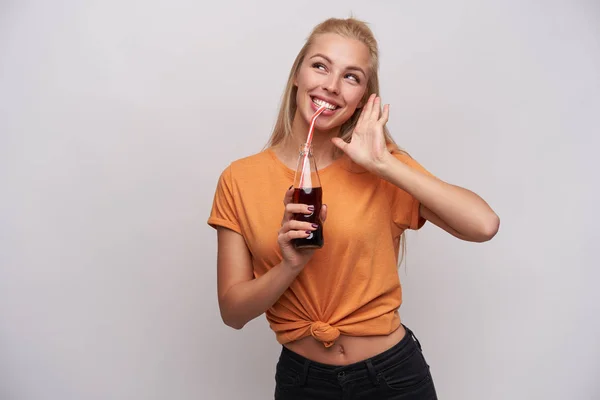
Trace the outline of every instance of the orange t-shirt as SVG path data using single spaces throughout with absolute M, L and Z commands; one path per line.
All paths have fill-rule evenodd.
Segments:
M 340 334 L 353 336 L 386 335 L 398 328 L 400 323 L 398 311 L 402 301 L 402 294 L 398 271 L 399 237 L 405 229 L 418 229 L 426 222 L 419 214 L 419 202 L 407 192 L 361 168 L 344 155 L 319 171 L 323 194 L 323 203 L 328 205 L 328 216 L 323 226 L 324 246 L 316 252 L 299 275 L 273 306 L 266 311 L 266 317 L 279 342 L 283 344 L 311 335 L 327 347 L 331 346 Z M 213 227 L 220 226 L 230 229 L 242 235 L 252 256 L 254 276 L 259 277 L 283 260 L 277 241 L 284 209 L 283 196 L 293 182 L 295 172 L 280 161 L 270 148 L 259 153 L 233 162 L 222 173 L 219 179 L 208 224 Z M 394 156 L 411 167 L 430 175 L 427 171 L 408 155 L 396 152 Z

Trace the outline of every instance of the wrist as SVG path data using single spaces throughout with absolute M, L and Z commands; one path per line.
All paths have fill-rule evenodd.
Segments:
M 294 263 L 290 261 L 283 259 L 282 260 L 280 264 L 281 267 L 285 272 L 292 273 L 294 276 L 299 274 L 301 272 L 305 265 L 304 263 Z
M 381 178 L 388 179 L 390 172 L 394 165 L 394 162 L 398 160 L 390 153 L 386 151 L 381 159 L 375 162 L 371 171 L 381 177 Z
M 392 155 L 388 153 L 385 159 L 385 161 L 379 164 L 376 173 L 380 178 L 389 182 L 403 190 L 404 190 L 412 194 L 412 190 L 414 189 L 414 175 L 412 174 L 413 170 L 409 166 Z

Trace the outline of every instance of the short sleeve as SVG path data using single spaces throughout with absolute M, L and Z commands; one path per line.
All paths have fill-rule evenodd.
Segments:
M 230 229 L 238 233 L 242 234 L 236 211 L 233 179 L 232 175 L 231 166 L 229 166 L 220 175 L 214 196 L 211 212 L 207 223 L 215 229 L 220 226 Z
M 420 201 L 407 192 L 390 183 L 386 182 L 391 193 L 390 194 L 392 209 L 393 220 L 396 226 L 402 230 L 408 229 L 417 230 L 424 226 L 426 221 L 420 214 Z M 420 172 L 429 176 L 434 176 L 408 154 L 400 152 L 394 152 L 394 156 L 400 161 L 412 168 Z

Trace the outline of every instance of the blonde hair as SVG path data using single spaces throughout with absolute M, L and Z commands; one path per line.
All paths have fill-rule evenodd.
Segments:
M 294 83 L 297 74 L 304 60 L 309 49 L 319 35 L 330 33 L 334 33 L 346 38 L 358 40 L 368 47 L 371 63 L 367 80 L 367 87 L 360 103 L 365 104 L 372 93 L 379 95 L 379 53 L 377 40 L 366 22 L 351 17 L 346 19 L 330 18 L 315 26 L 297 56 L 291 68 L 282 98 L 276 122 L 266 147 L 276 146 L 292 134 L 292 124 L 297 108 L 296 98 L 297 88 Z M 349 142 L 362 110 L 357 108 L 352 116 L 342 125 L 338 136 L 345 141 Z M 384 133 L 387 147 L 390 152 L 395 153 L 399 152 L 408 154 L 398 147 L 385 126 Z M 403 232 L 400 242 L 401 251 L 400 264 L 404 258 L 406 246 L 405 236 Z M 335 156 L 341 155 L 341 149 L 334 147 Z

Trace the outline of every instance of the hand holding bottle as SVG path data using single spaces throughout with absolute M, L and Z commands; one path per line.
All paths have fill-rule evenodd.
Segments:
M 284 200 L 285 210 L 282 221 L 282 225 L 278 235 L 278 242 L 282 253 L 283 261 L 293 268 L 303 268 L 312 256 L 316 248 L 311 248 L 297 249 L 294 245 L 294 240 L 299 239 L 305 239 L 314 235 L 316 231 L 322 230 L 322 224 L 325 222 L 327 214 L 327 206 L 323 204 L 320 211 L 319 218 L 319 223 L 313 223 L 294 219 L 294 215 L 304 214 L 309 216 L 315 212 L 314 205 L 310 205 L 293 202 L 293 198 L 295 189 L 291 186 L 285 194 Z

